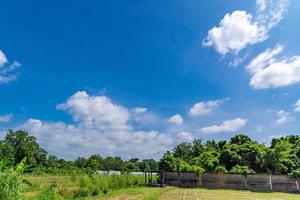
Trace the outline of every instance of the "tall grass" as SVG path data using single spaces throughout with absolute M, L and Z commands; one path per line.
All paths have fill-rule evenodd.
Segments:
M 131 187 L 143 186 L 144 184 L 144 177 L 142 176 L 124 175 L 120 175 L 122 176 L 96 176 L 90 177 L 84 176 L 80 177 L 78 181 L 79 183 L 79 187 L 80 187 L 76 195 L 77 196 L 85 197 L 86 196 L 90 195 L 95 196 L 101 193 L 105 194 L 112 190 L 114 190 Z
M 0 174 L 0 200 L 20 200 L 21 198 L 21 179 L 19 175 L 19 174 L 12 170 L 8 170 L 4 171 L 1 171 Z
M 5 165 L 6 161 L 4 160 L 0 160 L 0 200 L 20 200 L 21 198 L 21 184 L 23 179 L 22 174 L 25 169 L 25 167 L 26 159 L 24 159 L 14 168 Z
M 89 196 L 93 196 L 104 195 L 113 191 L 113 190 L 117 190 L 132 187 L 138 187 L 144 185 L 144 176 L 136 176 L 125 174 L 120 176 L 97 176 L 99 175 L 91 176 L 83 175 L 76 176 L 74 175 L 69 177 L 68 181 L 52 181 L 52 184 L 49 184 L 49 179 L 42 187 L 38 194 L 31 198 L 30 200 L 51 200 L 74 199 L 82 199 Z M 30 184 L 33 186 L 36 184 Z M 72 187 L 68 188 L 68 185 Z

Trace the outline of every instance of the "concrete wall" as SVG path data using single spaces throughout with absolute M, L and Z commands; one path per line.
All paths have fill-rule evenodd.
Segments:
M 215 189 L 236 189 L 240 190 L 263 191 L 288 192 L 291 193 L 300 193 L 299 182 L 289 179 L 287 176 L 279 175 L 255 174 L 246 176 L 239 174 L 204 174 L 200 176 L 194 173 L 167 172 L 166 173 L 166 184 L 171 186 L 188 187 L 201 187 Z

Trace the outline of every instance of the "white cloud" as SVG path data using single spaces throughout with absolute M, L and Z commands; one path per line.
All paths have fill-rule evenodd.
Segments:
M 291 0 L 257 0 L 256 4 L 257 8 L 257 14 L 256 19 L 260 26 L 266 27 L 264 28 L 268 31 L 269 31 L 280 22 L 283 18 L 288 9 L 289 4 Z
M 286 57 L 279 57 L 279 55 L 283 50 L 283 46 L 279 45 L 273 49 L 268 49 L 262 53 L 252 60 L 248 66 L 245 68 L 250 72 L 251 76 L 250 86 L 256 89 L 276 88 L 291 85 L 300 82 L 300 56 Z
M 127 108 L 114 103 L 106 96 L 92 96 L 83 91 L 73 94 L 65 103 L 57 105 L 57 108 L 68 112 L 75 121 L 70 124 L 62 122 L 47 122 L 36 119 L 30 119 L 24 124 L 18 127 L 27 131 L 38 139 L 40 143 L 49 153 L 69 159 L 73 159 L 77 156 L 88 156 L 92 154 L 98 153 L 104 156 L 111 155 L 119 155 L 125 158 L 134 157 L 147 158 L 152 157 L 157 158 L 172 146 L 173 140 L 171 136 L 167 134 L 152 130 L 152 131 L 135 130 L 129 122 L 130 115 Z
M 300 99 L 298 99 L 298 100 L 294 105 L 294 112 L 300 112 Z
M 78 122 L 85 127 L 103 129 L 128 129 L 132 128 L 128 125 L 129 113 L 127 109 L 119 105 L 113 103 L 108 97 L 104 96 L 92 96 L 88 95 L 85 91 L 80 91 L 75 93 L 75 94 L 68 98 L 67 102 L 62 104 L 57 105 L 57 108 L 63 110 L 67 111 L 72 116 L 74 121 Z
M 267 6 L 267 4 L 266 0 L 257 0 L 256 2 L 257 10 L 260 12 L 266 11 L 265 10 Z
M 10 122 L 13 117 L 13 115 L 11 114 L 8 114 L 0 116 L 0 122 L 5 123 L 6 123 Z
M 0 49 L 0 67 L 3 67 L 8 61 L 6 56 Z
M 8 62 L 9 63 L 5 54 L 0 50 L 0 84 L 7 84 L 11 82 L 16 80 L 18 75 L 13 72 L 21 66 L 21 64 L 19 62 L 15 61 L 11 64 L 9 66 Z
M 279 138 L 287 136 L 287 134 L 281 134 L 277 135 L 271 135 L 270 134 L 269 139 L 271 139 L 271 140 L 275 138 Z
M 278 125 L 282 125 L 287 123 L 293 121 L 294 119 L 290 114 L 289 112 L 285 112 L 284 110 L 279 110 L 281 111 L 278 111 L 276 115 L 277 117 L 277 119 L 275 123 Z
M 183 117 L 182 119 L 181 115 L 177 114 L 172 116 L 168 119 L 168 122 L 173 123 L 179 125 L 181 125 L 183 122 Z
M 220 54 L 224 55 L 230 52 L 236 53 L 250 45 L 265 41 L 268 37 L 268 33 L 274 26 L 278 24 L 283 17 L 288 8 L 289 1 L 285 0 L 257 0 L 256 5 L 257 10 L 255 15 L 246 12 L 242 10 L 237 10 L 231 13 L 227 13 L 224 17 L 220 22 L 218 27 L 216 26 L 209 30 L 208 34 L 205 40 L 203 41 L 203 45 L 207 47 L 213 46 Z
M 245 11 L 235 11 L 231 14 L 227 13 L 221 21 L 219 27 L 215 27 L 210 30 L 206 39 L 203 44 L 206 46 L 213 46 L 220 54 L 224 55 L 231 51 L 238 53 L 240 50 L 244 49 L 248 45 L 257 43 L 263 41 L 267 39 L 266 31 L 261 27 L 259 27 L 257 22 L 253 21 L 253 16 Z
M 134 108 L 133 111 L 136 115 L 137 114 L 143 113 L 147 111 L 147 108 L 141 107 L 136 107 L 138 108 Z
M 193 105 L 193 107 L 189 110 L 189 114 L 192 116 L 198 116 L 205 115 L 212 112 L 214 110 L 218 108 L 224 101 L 222 100 L 210 100 L 206 102 L 199 102 Z
M 238 118 L 234 118 L 236 119 L 228 120 L 224 121 L 222 124 L 218 125 L 214 125 L 206 127 L 200 129 L 200 132 L 207 134 L 210 134 L 224 132 L 229 132 L 236 131 L 245 126 L 247 122 L 247 119 Z
M 179 141 L 184 142 L 192 142 L 194 139 L 191 133 L 184 131 L 180 132 L 177 134 L 177 136 L 179 140 Z

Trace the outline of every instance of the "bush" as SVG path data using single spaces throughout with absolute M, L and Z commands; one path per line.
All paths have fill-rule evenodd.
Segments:
M 21 175 L 25 169 L 25 165 L 26 159 L 23 159 L 16 167 L 15 169 L 8 169 L 3 166 L 3 162 L 4 164 L 5 162 L 0 161 L 0 200 L 17 200 L 21 199 L 21 194 L 20 196 L 21 189 L 22 177 Z
M 90 181 L 89 177 L 85 176 L 81 176 L 79 180 L 79 186 L 82 187 L 89 187 L 90 185 Z
M 0 199 L 3 200 L 19 200 L 21 199 L 20 195 L 21 185 L 21 179 L 19 175 L 15 172 L 11 170 L 11 171 L 0 172 Z
M 61 196 L 54 191 L 50 186 L 49 188 L 47 188 L 40 192 L 37 196 L 32 199 L 34 200 L 64 200 Z
M 88 188 L 80 188 L 78 192 L 77 192 L 75 196 L 78 197 L 85 197 L 89 196 L 89 192 Z
M 217 168 L 216 166 L 215 172 L 220 173 L 227 173 L 227 172 L 226 168 L 222 166 L 218 166 Z
M 243 175 L 252 174 L 256 172 L 254 171 L 250 168 L 247 166 L 241 166 L 237 165 L 233 167 L 230 171 L 230 173 L 237 174 L 245 174 Z
M 294 170 L 290 173 L 288 175 L 291 179 L 298 180 L 300 180 L 300 169 L 296 169 L 298 170 Z
M 204 173 L 205 173 L 205 170 L 199 166 L 192 165 L 191 167 L 191 171 L 189 172 L 194 172 L 195 173 L 199 176 Z

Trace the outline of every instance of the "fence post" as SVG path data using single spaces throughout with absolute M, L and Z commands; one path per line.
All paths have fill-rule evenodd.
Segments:
M 298 192 L 299 192 L 300 188 L 299 190 L 299 184 L 298 180 L 296 180 L 296 184 Z
M 203 174 L 199 175 L 198 176 L 198 186 L 201 187 L 202 187 L 202 178 L 201 180 L 202 175 Z
M 180 172 L 178 172 L 178 184 L 179 188 L 181 185 L 181 181 Z
M 269 182 L 271 191 L 273 191 L 272 179 L 272 175 L 269 175 Z
M 245 181 L 245 189 L 249 190 L 248 183 L 247 179 L 248 179 L 247 175 L 244 175 Z

